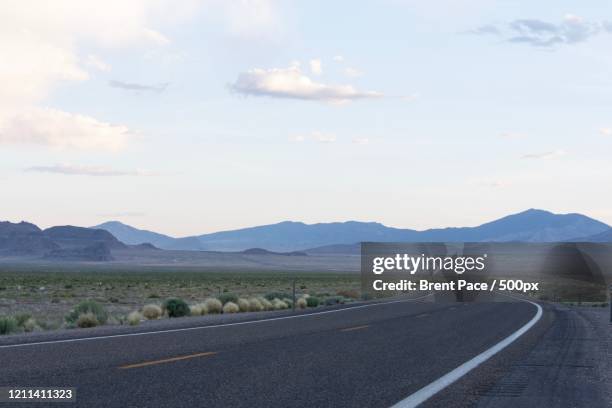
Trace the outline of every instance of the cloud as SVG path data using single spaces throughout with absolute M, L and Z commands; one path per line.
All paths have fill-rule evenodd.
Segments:
M 162 19 L 166 21 L 178 17 L 189 2 L 176 3 L 168 0 L 147 1 L 143 0 L 124 1 L 118 0 L 109 0 L 94 8 L 90 2 L 78 0 L 58 0 L 51 2 L 40 2 L 32 0 L 5 1 L 0 9 L 0 48 L 2 52 L 2 68 L 0 72 L 0 144 L 32 144 L 52 146 L 107 149 L 114 150 L 124 145 L 129 132 L 124 126 L 115 126 L 87 116 L 43 108 L 48 97 L 57 87 L 65 83 L 83 82 L 89 79 L 88 70 L 93 69 L 105 71 L 111 69 L 100 56 L 82 53 L 81 48 L 85 45 L 100 52 L 110 49 L 127 49 L 138 47 L 155 48 L 169 43 L 169 39 L 153 27 L 154 23 Z
M 340 103 L 363 99 L 373 99 L 382 97 L 382 93 L 371 91 L 360 91 L 349 85 L 330 85 L 317 82 L 302 73 L 299 65 L 295 64 L 287 68 L 255 69 L 240 73 L 235 83 L 229 85 L 230 89 L 238 93 L 255 96 L 266 96 L 280 98 L 321 101 L 336 103 Z
M 359 138 L 354 138 L 353 141 L 354 144 L 362 145 L 366 145 L 369 144 L 370 141 L 369 138 L 363 137 L 357 137 Z
M 546 21 L 535 19 L 517 19 L 503 26 L 488 25 L 479 27 L 469 32 L 478 35 L 496 35 L 502 37 L 506 42 L 515 43 L 520 43 L 538 47 L 551 47 L 562 45 L 574 44 L 586 41 L 592 37 L 604 33 L 612 33 L 612 28 L 609 22 L 589 22 L 577 16 L 568 13 L 560 23 L 551 23 Z
M 338 63 L 340 63 L 344 62 L 344 57 L 341 55 L 337 55 L 333 57 L 333 60 Z
M 86 61 L 86 65 L 87 65 L 96 69 L 100 71 L 109 71 L 111 70 L 111 66 L 103 61 L 97 56 L 92 54 L 90 54 L 89 56 L 88 54 Z
M 135 83 L 125 82 L 114 80 L 109 81 L 109 86 L 116 88 L 132 91 L 137 91 L 161 93 L 164 92 L 169 84 L 167 82 L 156 85 L 147 85 Z
M 521 157 L 523 159 L 545 159 L 543 160 L 558 158 L 566 155 L 566 152 L 562 150 L 555 150 L 557 151 L 552 151 L 537 153 L 526 154 Z
M 61 148 L 104 150 L 116 151 L 125 147 L 128 139 L 132 134 L 127 127 L 103 122 L 89 116 L 69 113 L 49 108 L 34 108 L 19 113 L 0 122 L 0 145 L 34 145 Z
M 323 71 L 322 70 L 322 63 L 320 59 L 314 59 L 310 61 L 310 68 L 311 72 L 315 75 L 321 75 Z
M 600 134 L 604 136 L 612 136 L 612 128 L 600 128 L 599 131 Z
M 106 167 L 94 166 L 86 166 L 67 164 L 57 164 L 59 165 L 45 166 L 32 166 L 24 170 L 28 172 L 53 173 L 53 174 L 70 175 L 101 176 L 140 176 L 149 175 L 152 173 L 140 170 L 118 170 Z
M 344 71 L 345 75 L 351 78 L 355 78 L 363 76 L 365 74 L 361 71 L 351 67 L 348 67 L 344 69 Z

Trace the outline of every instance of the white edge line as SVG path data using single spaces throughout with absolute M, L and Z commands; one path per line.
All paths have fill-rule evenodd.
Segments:
M 126 337 L 131 337 L 147 335 L 198 330 L 209 329 L 213 328 L 235 326 L 252 324 L 273 321 L 297 318 L 354 310 L 364 308 L 418 300 L 433 295 L 429 294 L 421 297 L 376 303 L 350 307 L 332 310 L 295 315 L 238 322 L 217 324 L 204 326 L 196 326 L 183 328 L 147 331 L 148 332 L 129 333 L 79 338 L 66 339 L 35 342 L 6 345 L 0 345 L 0 349 L 23 347 L 50 344 L 66 343 L 106 339 Z
M 525 333 L 539 321 L 542 315 L 542 307 L 538 304 L 527 300 L 523 300 L 537 307 L 537 311 L 534 317 L 527 323 L 515 332 L 490 348 L 424 387 L 392 406 L 391 408 L 409 408 L 416 407 L 456 381 L 469 372 L 480 365 L 512 343 Z

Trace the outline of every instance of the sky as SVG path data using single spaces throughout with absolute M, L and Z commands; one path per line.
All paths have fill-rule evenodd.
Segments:
M 471 226 L 534 207 L 561 213 L 580 212 L 612 225 L 612 5 L 609 1 L 411 0 L 354 1 L 190 0 L 20 1 L 4 0 L 0 18 L 0 219 L 16 222 L 24 219 L 42 227 L 71 224 L 89 227 L 111 219 L 178 237 L 290 220 L 309 223 L 354 220 L 379 222 L 390 226 L 421 229 L 451 226 Z

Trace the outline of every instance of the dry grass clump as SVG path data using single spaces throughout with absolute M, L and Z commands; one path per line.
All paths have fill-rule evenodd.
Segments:
M 155 304 L 149 304 L 144 306 L 142 310 L 142 314 L 146 319 L 151 320 L 157 319 L 161 317 L 162 313 L 162 310 L 160 306 Z
M 237 302 L 240 312 L 247 312 L 249 311 L 249 307 L 250 305 L 248 300 L 243 298 L 239 298 Z
M 87 312 L 79 315 L 76 321 L 76 323 L 77 327 L 82 328 L 88 328 L 98 326 L 100 323 L 97 318 L 95 314 L 91 312 Z
M 258 298 L 251 298 L 248 300 L 249 306 L 248 311 L 252 312 L 256 312 L 264 310 L 264 307 Z
M 25 332 L 31 332 L 40 329 L 35 319 L 33 318 L 28 318 L 23 324 L 22 326 Z
M 307 308 L 307 302 L 306 298 L 302 297 L 300 297 L 296 302 L 296 307 L 300 309 L 304 309 Z
M 270 301 L 263 297 L 259 297 L 258 299 L 262 305 L 264 310 L 268 311 L 270 310 L 274 310 L 274 307 Z
M 272 300 L 272 302 L 273 308 L 276 310 L 280 310 L 285 309 L 288 307 L 287 303 L 277 298 L 276 298 Z
M 209 298 L 204 301 L 204 305 L 205 305 L 208 312 L 208 313 L 215 314 L 222 313 L 223 309 L 223 304 L 218 299 L 214 298 Z
M 136 311 L 133 311 L 127 315 L 127 322 L 132 326 L 138 325 L 143 318 L 143 316 L 140 312 Z
M 195 316 L 201 315 L 205 315 L 208 313 L 208 309 L 205 303 L 201 303 L 190 306 L 192 316 L 193 315 L 197 315 Z
M 223 307 L 223 313 L 238 313 L 240 310 L 239 306 L 236 303 L 232 302 L 227 302 Z

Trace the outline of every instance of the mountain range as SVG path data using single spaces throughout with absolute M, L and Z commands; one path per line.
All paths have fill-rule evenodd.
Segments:
M 49 260 L 109 261 L 120 251 L 149 251 L 159 249 L 171 250 L 237 252 L 249 255 L 267 254 L 288 255 L 359 254 L 359 242 L 551 242 L 573 241 L 584 242 L 612 242 L 612 228 L 604 223 L 580 214 L 554 214 L 547 211 L 532 209 L 474 227 L 431 229 L 421 231 L 388 227 L 379 223 L 354 221 L 311 224 L 287 221 L 274 224 L 181 238 L 177 238 L 151 231 L 143 230 L 115 221 L 108 222 L 90 228 L 70 226 L 59 226 L 43 229 L 31 223 L 0 222 L 0 257 L 30 257 Z
M 135 228 L 117 221 L 106 222 L 91 228 L 106 230 L 123 242 L 132 245 L 150 243 L 161 249 L 180 250 L 239 251 L 256 247 L 278 252 L 299 251 L 315 248 L 320 254 L 332 249 L 345 250 L 344 246 L 366 241 L 393 242 L 508 242 L 512 241 L 531 242 L 587 241 L 600 242 L 612 242 L 612 229 L 606 224 L 581 214 L 556 214 L 543 210 L 531 209 L 474 227 L 431 229 L 421 231 L 389 227 L 375 222 L 360 222 L 354 221 L 310 224 L 288 221 L 273 224 L 180 238 L 174 238 L 167 235 Z

